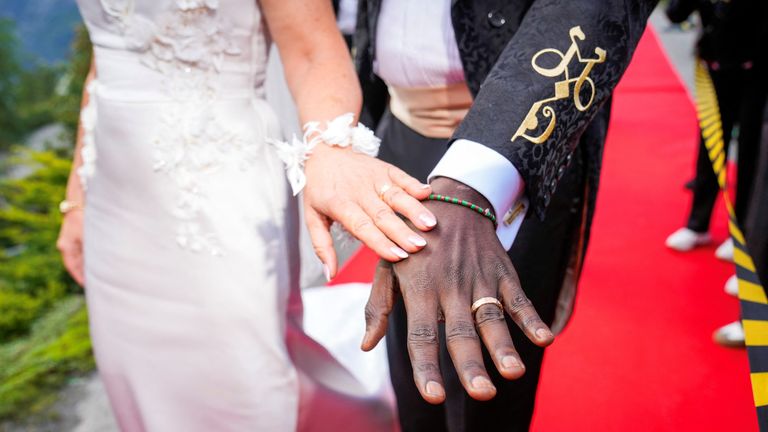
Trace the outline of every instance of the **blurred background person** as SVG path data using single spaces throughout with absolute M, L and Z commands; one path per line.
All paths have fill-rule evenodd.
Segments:
M 716 88 L 723 126 L 723 139 L 727 146 L 734 137 L 738 143 L 737 178 L 735 209 L 740 226 L 744 225 L 749 199 L 754 181 L 760 139 L 762 112 L 766 102 L 765 59 L 766 46 L 761 34 L 762 30 L 768 23 L 768 18 L 762 11 L 764 7 L 761 2 L 745 0 L 670 0 L 666 10 L 667 15 L 673 23 L 686 22 L 695 11 L 701 18 L 702 30 L 697 45 L 697 56 L 705 62 Z M 666 246 L 683 253 L 712 242 L 709 230 L 712 212 L 719 192 L 719 187 L 703 139 L 699 146 L 695 177 L 690 184 L 693 196 L 687 224 L 673 233 L 666 239 Z M 716 250 L 716 257 L 732 261 L 733 245 L 729 238 Z M 730 278 L 726 291 L 735 292 L 735 278 Z
M 764 28 L 768 25 L 764 2 L 741 0 L 670 0 L 666 10 L 667 15 L 673 23 L 685 22 L 696 11 L 701 17 L 702 30 L 697 45 L 697 55 L 704 62 L 713 81 L 719 102 L 726 153 L 731 140 L 737 144 L 735 211 L 739 226 L 744 229 L 750 199 L 755 181 L 755 175 L 761 143 L 762 121 L 768 87 L 765 82 L 766 44 Z M 711 243 L 709 230 L 712 213 L 719 191 L 719 186 L 702 136 L 698 150 L 695 178 L 690 182 L 693 198 L 687 224 L 670 235 L 665 242 L 669 248 L 683 252 Z M 716 342 L 725 346 L 744 346 L 744 332 L 739 320 L 715 330 L 713 337 Z M 733 261 L 733 244 L 730 238 L 717 248 L 715 254 L 719 259 Z M 735 274 L 725 282 L 725 292 L 735 296 L 739 293 Z
M 762 131 L 762 144 L 760 148 L 759 164 L 746 222 L 746 232 L 745 237 L 750 254 L 753 260 L 758 278 L 764 287 L 768 278 L 768 109 L 765 109 Z M 741 321 L 737 320 L 717 329 L 714 333 L 713 338 L 719 345 L 740 347 L 745 346 L 745 337 Z M 731 278 L 734 286 L 728 293 L 735 296 L 739 295 L 735 276 Z
M 768 107 L 763 117 L 763 144 L 760 148 L 760 159 L 755 180 L 755 189 L 752 194 L 752 199 L 747 216 L 747 230 L 748 234 L 746 238 L 749 251 L 755 264 L 757 275 L 764 286 L 768 279 Z
M 762 143 L 757 174 L 755 180 L 755 186 L 747 218 L 748 233 L 746 239 L 750 253 L 753 259 L 758 277 L 764 286 L 768 281 L 768 108 L 764 112 Z

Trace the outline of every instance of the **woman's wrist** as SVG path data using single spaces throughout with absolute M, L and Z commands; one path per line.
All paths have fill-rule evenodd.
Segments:
M 64 199 L 59 204 L 59 210 L 62 215 L 66 216 L 73 213 L 82 211 L 85 206 L 84 193 L 79 177 L 76 173 L 74 169 L 68 180 Z
M 311 157 L 307 158 L 306 165 L 311 164 L 313 159 L 317 158 L 326 157 L 332 157 L 342 152 L 352 152 L 351 147 L 343 147 L 327 145 L 323 144 L 324 145 L 317 145 L 311 149 Z
M 310 160 L 340 149 L 368 155 L 374 157 L 378 154 L 380 139 L 375 136 L 372 130 L 359 123 L 353 124 L 355 119 L 353 113 L 346 113 L 328 121 L 323 122 L 315 121 L 308 122 L 303 126 L 304 134 L 301 140 L 294 135 L 290 143 L 276 140 L 268 141 L 275 146 L 278 156 L 286 166 L 286 173 L 294 195 L 298 194 L 306 185 L 305 167 Z
M 59 203 L 59 211 L 62 215 L 67 216 L 74 213 L 78 213 L 84 210 L 84 204 L 80 202 L 67 200 L 65 199 Z
M 84 190 L 80 182 L 80 178 L 77 173 L 77 168 L 73 168 L 72 172 L 69 177 L 67 183 L 66 187 L 64 200 L 67 201 L 80 203 L 84 204 L 85 196 Z

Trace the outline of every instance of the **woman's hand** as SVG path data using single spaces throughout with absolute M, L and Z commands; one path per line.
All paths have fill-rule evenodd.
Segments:
M 321 144 L 313 149 L 312 156 L 305 163 L 307 185 L 304 190 L 305 217 L 316 252 L 324 264 L 327 279 L 336 275 L 337 263 L 329 228 L 333 220 L 337 221 L 387 261 L 397 261 L 407 257 L 408 252 L 416 252 L 426 244 L 423 238 L 407 227 L 394 212 L 400 213 L 413 222 L 417 230 L 428 230 L 436 224 L 435 217 L 418 202 L 429 195 L 430 189 L 393 166 L 366 155 L 355 153 L 350 148 L 334 148 Z M 349 51 L 338 29 L 331 3 L 327 1 L 287 0 L 261 0 L 261 4 L 271 33 L 279 49 L 287 81 L 298 110 L 301 123 L 329 120 L 332 114 L 359 113 L 362 101 L 360 86 Z M 301 10 L 304 20 L 296 20 L 296 10 Z
M 82 154 L 84 131 L 82 123 L 78 124 L 78 131 L 72 167 L 67 183 L 66 194 L 67 201 L 81 204 L 77 207 L 65 212 L 56 245 L 61 254 L 66 269 L 74 280 L 82 287 L 84 283 L 83 236 L 83 215 L 84 191 L 78 171 L 83 164 Z M 95 65 L 92 60 L 83 88 L 81 112 L 90 104 L 90 93 L 89 88 L 91 83 L 96 77 Z
M 66 269 L 72 277 L 80 286 L 84 286 L 83 246 L 83 211 L 78 209 L 67 212 L 64 216 L 58 239 L 56 245 L 61 254 Z
M 305 218 L 316 254 L 324 264 L 327 279 L 336 275 L 337 261 L 330 232 L 331 221 L 338 221 L 353 235 L 387 261 L 394 262 L 407 258 L 409 253 L 417 252 L 427 244 L 424 238 L 409 228 L 395 213 L 403 214 L 418 230 L 428 231 L 436 225 L 435 216 L 419 201 L 428 197 L 431 192 L 430 186 L 421 183 L 390 164 L 369 156 L 355 152 L 348 148 L 331 147 L 320 143 L 314 150 L 306 165 L 307 184 L 304 190 Z

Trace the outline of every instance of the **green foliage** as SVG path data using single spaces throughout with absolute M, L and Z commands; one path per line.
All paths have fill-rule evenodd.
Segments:
M 27 331 L 35 318 L 58 299 L 77 290 L 66 274 L 55 246 L 60 220 L 56 205 L 63 195 L 70 165 L 69 161 L 50 152 L 34 152 L 21 149 L 19 155 L 13 159 L 17 165 L 22 165 L 31 170 L 28 175 L 18 178 L 7 178 L 0 181 L 0 194 L 6 202 L 0 209 L 0 252 L 0 287 L 0 321 L 0 343 Z M 22 317 L 32 318 L 25 321 Z
M 4 420 L 21 417 L 44 409 L 57 395 L 57 390 L 73 376 L 91 370 L 93 365 L 86 313 L 81 291 L 66 273 L 55 245 L 61 220 L 57 206 L 64 195 L 71 164 L 71 148 L 39 151 L 18 146 L 26 136 L 41 126 L 55 122 L 64 124 L 69 141 L 74 145 L 84 79 L 89 67 L 91 50 L 85 29 L 79 28 L 70 63 L 57 66 L 35 65 L 25 68 L 19 67 L 11 23 L 0 20 L 0 159 L 5 165 L 0 170 L 5 176 L 0 176 L 0 430 Z
M 54 114 L 57 121 L 65 126 L 68 142 L 74 142 L 78 125 L 81 102 L 85 79 L 89 71 L 92 57 L 92 46 L 86 28 L 81 25 L 76 30 L 72 45 L 72 53 L 61 82 L 61 93 L 57 96 Z
M 74 374 L 80 374 L 93 368 L 86 314 L 80 288 L 66 274 L 55 246 L 60 220 L 56 205 L 64 193 L 65 184 L 70 168 L 69 160 L 51 151 L 37 152 L 20 148 L 12 159 L 14 165 L 27 167 L 27 174 L 0 180 L 0 195 L 4 201 L 0 208 L 0 420 L 27 415 L 39 411 L 55 400 L 56 390 Z
M 79 25 L 75 30 L 70 59 L 66 64 L 50 65 L 40 62 L 29 62 L 22 68 L 22 55 L 18 50 L 19 42 L 15 35 L 15 27 L 12 21 L 0 18 L 0 153 L 6 152 L 13 146 L 22 142 L 27 135 L 42 126 L 56 122 L 64 124 L 66 132 L 66 141 L 74 143 L 77 127 L 84 80 L 90 66 L 92 49 L 85 26 Z
M 7 149 L 18 137 L 21 131 L 16 108 L 18 98 L 17 91 L 18 77 L 21 69 L 16 48 L 18 42 L 14 34 L 13 22 L 6 19 L 0 19 L 0 152 Z
M 72 295 L 60 300 L 52 310 L 36 323 L 30 335 L 0 347 L 0 407 L 0 419 L 16 418 L 41 411 L 55 400 L 55 391 L 72 376 L 85 373 L 94 367 L 88 330 L 88 322 L 83 298 L 79 295 Z
M 0 292 L 0 329 L 2 329 L 3 339 L 6 340 L 13 336 L 24 334 L 40 313 L 42 309 L 42 301 L 28 294 L 9 291 Z
M 24 131 L 33 131 L 40 127 L 56 121 L 57 99 L 55 95 L 56 85 L 63 73 L 63 67 L 40 64 L 33 68 L 24 70 L 20 73 L 17 91 L 19 103 L 17 107 L 17 115 Z

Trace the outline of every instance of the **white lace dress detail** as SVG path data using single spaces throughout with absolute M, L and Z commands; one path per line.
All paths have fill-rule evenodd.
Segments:
M 160 120 L 161 125 L 154 140 L 154 168 L 156 172 L 166 174 L 178 187 L 178 197 L 173 213 L 179 220 L 175 241 L 183 248 L 196 252 L 205 251 L 215 256 L 222 255 L 223 251 L 216 236 L 204 228 L 199 219 L 200 210 L 208 202 L 201 184 L 202 177 L 219 169 L 227 158 L 238 157 L 240 168 L 245 169 L 260 155 L 254 143 L 243 138 L 241 134 L 223 127 L 213 108 L 213 104 L 219 96 L 219 82 L 217 78 L 226 57 L 241 56 L 241 49 L 233 43 L 228 30 L 231 26 L 217 15 L 219 0 L 176 0 L 173 8 L 154 21 L 134 14 L 134 0 L 101 0 L 105 12 L 118 27 L 125 38 L 128 48 L 142 53 L 142 64 L 161 73 L 164 78 L 163 87 L 173 102 L 164 111 Z
M 358 326 L 341 329 L 344 319 L 329 323 L 322 316 L 347 317 L 363 308 L 368 289 L 360 285 L 355 291 L 315 290 L 315 321 L 303 321 L 299 275 L 299 218 L 296 200 L 291 197 L 278 154 L 267 140 L 280 138 L 279 120 L 264 96 L 269 39 L 260 0 L 77 0 L 93 45 L 98 84 L 90 104 L 83 114 L 83 128 L 92 134 L 85 140 L 83 173 L 88 180 L 87 207 L 83 215 L 83 255 L 90 334 L 98 369 L 121 431 L 173 431 L 171 432 L 336 430 L 393 431 L 389 397 L 380 397 L 372 383 L 387 383 L 384 351 L 373 364 L 369 353 L 350 359 L 357 368 L 346 368 L 338 361 L 357 351 Z M 301 322 L 314 323 L 318 335 L 332 342 L 330 353 L 302 332 Z
M 96 168 L 96 160 L 97 152 L 95 144 L 94 130 L 96 126 L 98 115 L 96 97 L 97 93 L 98 83 L 96 79 L 92 79 L 87 85 L 86 90 L 88 97 L 88 103 L 82 109 L 80 115 L 80 125 L 82 129 L 82 145 L 80 152 L 82 162 L 77 171 L 83 190 L 87 190 L 88 180 L 95 174 Z

